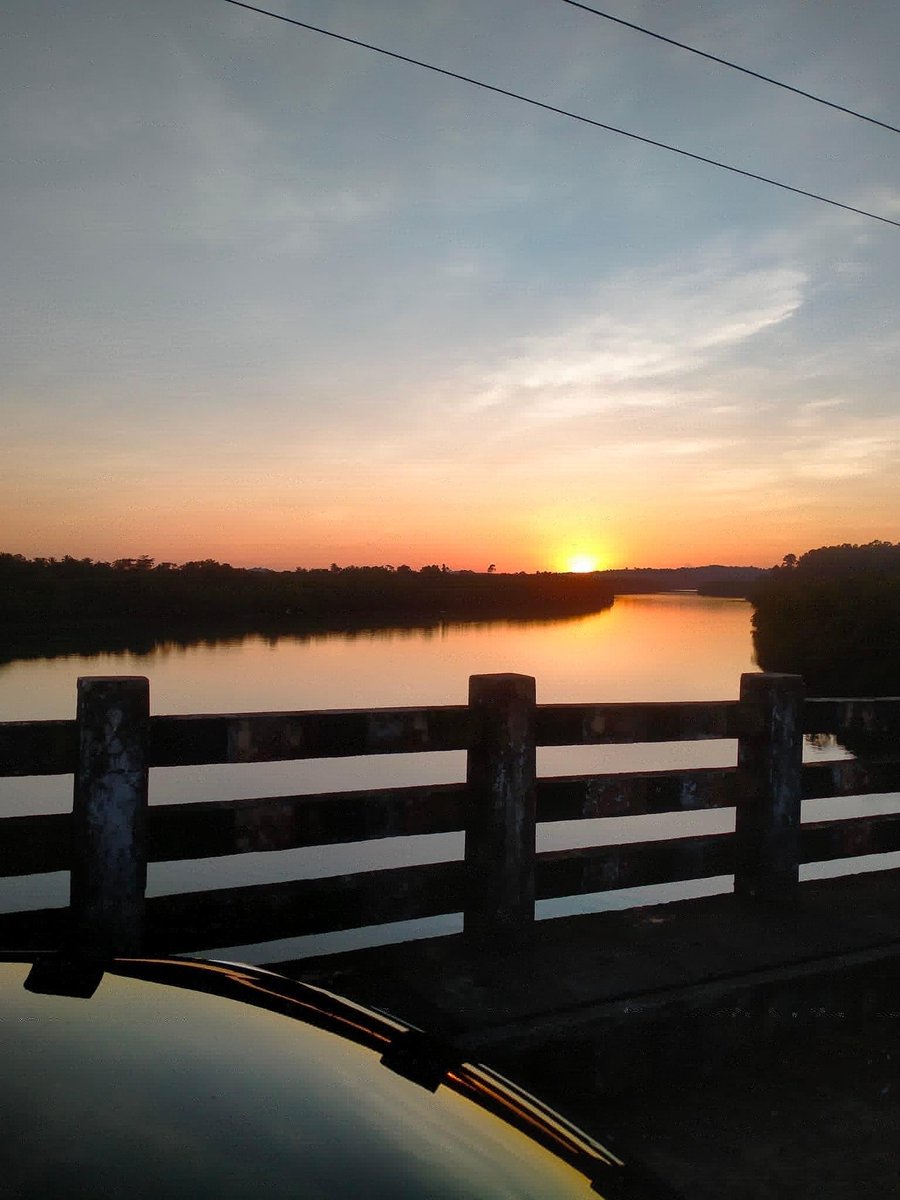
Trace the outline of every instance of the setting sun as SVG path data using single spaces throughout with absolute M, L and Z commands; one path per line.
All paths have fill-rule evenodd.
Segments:
M 575 573 L 587 573 L 595 571 L 599 569 L 597 556 L 581 553 L 570 557 L 568 561 L 568 571 Z

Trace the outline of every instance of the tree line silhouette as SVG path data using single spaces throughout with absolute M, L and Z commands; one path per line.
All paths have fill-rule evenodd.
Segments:
M 207 623 L 225 621 L 319 622 L 362 615 L 398 619 L 475 619 L 572 615 L 598 610 L 613 604 L 613 588 L 595 575 L 502 573 L 490 568 L 485 572 L 453 571 L 445 564 L 430 564 L 416 571 L 407 565 L 351 566 L 279 571 L 262 568 L 240 568 L 208 559 L 179 564 L 154 561 L 149 555 L 100 563 L 89 558 L 31 558 L 2 552 L 0 556 L 0 622 L 7 626 L 88 625 L 100 622 Z
M 900 694 L 900 544 L 877 540 L 866 544 L 846 544 L 817 548 L 798 556 L 790 553 L 757 584 L 752 591 L 754 643 L 758 662 L 762 669 L 802 674 L 811 694 L 852 696 Z

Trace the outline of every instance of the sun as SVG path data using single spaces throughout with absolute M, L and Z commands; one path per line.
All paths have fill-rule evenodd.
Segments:
M 573 573 L 589 573 L 599 569 L 597 556 L 584 553 L 579 553 L 570 557 L 568 561 L 568 570 Z

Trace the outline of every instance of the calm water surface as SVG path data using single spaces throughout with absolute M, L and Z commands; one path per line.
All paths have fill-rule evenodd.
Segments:
M 229 641 L 163 646 L 148 654 L 116 653 L 19 661 L 0 667 L 0 720 L 71 718 L 74 714 L 76 680 L 79 675 L 136 674 L 150 678 L 152 712 L 160 714 L 465 704 L 470 674 L 513 671 L 536 677 L 538 702 L 736 699 L 741 672 L 753 671 L 748 605 L 742 601 L 705 599 L 685 593 L 618 598 L 612 609 L 586 617 L 559 621 L 450 625 L 424 630 L 400 629 L 268 639 L 255 635 Z M 464 754 L 448 753 L 295 763 L 157 770 L 151 773 L 153 803 L 419 782 L 456 780 L 464 778 Z M 557 773 L 730 762 L 735 751 L 732 743 L 699 743 L 686 746 L 552 749 L 542 753 L 541 771 Z M 72 781 L 47 779 L 27 782 L 0 781 L 2 812 L 60 811 L 68 806 Z
M 673 593 L 618 597 L 612 609 L 582 618 L 546 622 L 473 624 L 270 639 L 255 635 L 226 641 L 162 646 L 147 654 L 122 653 L 21 660 L 0 666 L 0 721 L 73 717 L 77 676 L 136 673 L 150 678 L 152 711 L 159 714 L 464 704 L 470 674 L 513 671 L 536 676 L 538 703 L 735 699 L 741 673 L 754 670 L 748 603 Z M 454 752 L 239 766 L 155 769 L 151 773 L 151 803 L 308 793 L 351 788 L 462 780 L 466 771 L 463 753 Z M 151 864 L 148 891 L 153 894 L 330 874 L 361 868 L 447 860 L 462 855 L 462 834 L 207 860 L 194 864 Z M 736 751 L 732 741 L 643 746 L 555 748 L 539 751 L 539 772 L 543 775 L 733 764 Z M 547 824 L 539 832 L 541 848 L 726 830 L 733 827 L 732 812 Z M 341 946 L 459 928 L 459 918 L 450 917 L 399 928 L 292 940 L 265 948 L 229 947 L 229 953 L 264 960 Z M 0 780 L 0 815 L 67 810 L 71 801 L 72 777 Z M 0 908 L 7 910 L 67 902 L 67 875 L 0 881 Z M 540 904 L 541 917 L 645 901 L 648 888 Z M 652 891 L 654 899 L 724 889 L 731 881 L 722 879 Z M 813 817 L 832 815 L 820 801 Z M 883 810 L 871 799 L 861 811 Z
M 0 720 L 72 717 L 77 676 L 85 674 L 143 674 L 150 677 L 154 712 L 245 711 L 286 708 L 335 708 L 454 703 L 465 702 L 469 674 L 514 671 L 536 676 L 539 702 L 623 700 L 712 699 L 736 696 L 740 672 L 755 670 L 750 637 L 750 607 L 745 601 L 704 598 L 688 593 L 618 597 L 612 608 L 596 614 L 564 620 L 455 624 L 423 629 L 396 629 L 267 639 L 257 635 L 180 647 L 170 644 L 143 655 L 123 652 L 14 661 L 0 667 Z

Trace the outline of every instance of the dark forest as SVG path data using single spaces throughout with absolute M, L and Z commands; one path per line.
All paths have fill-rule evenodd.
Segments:
M 283 571 L 238 568 L 211 560 L 184 563 L 156 563 L 149 557 L 128 558 L 109 563 L 70 557 L 47 559 L 0 553 L 0 625 L 10 628 L 134 623 L 210 625 L 224 621 L 320 622 L 362 616 L 380 619 L 477 619 L 576 615 L 606 608 L 613 602 L 613 588 L 597 575 L 538 574 L 456 571 L 435 563 L 415 571 L 407 566 L 353 566 Z
M 847 544 L 810 550 L 798 557 L 791 554 L 756 585 L 752 592 L 754 640 L 758 664 L 765 670 L 802 674 L 811 695 L 851 696 L 900 694 L 900 543 L 874 541 L 863 545 Z

